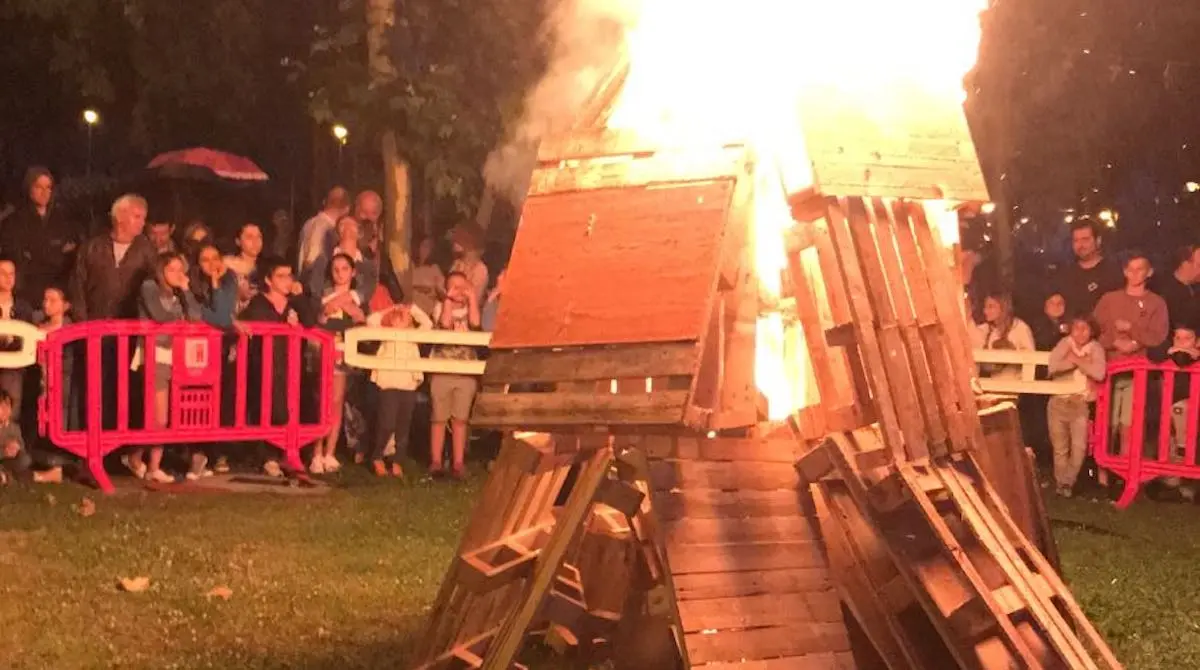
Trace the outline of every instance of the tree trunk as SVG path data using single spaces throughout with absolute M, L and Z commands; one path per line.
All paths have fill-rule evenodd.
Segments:
M 381 146 L 385 179 L 383 234 L 384 247 L 406 296 L 411 295 L 411 183 L 410 166 L 402 154 L 394 131 L 388 128 L 382 133 Z M 395 21 L 395 0 L 368 0 L 366 9 L 368 53 L 368 62 L 372 88 L 381 87 L 395 79 L 396 73 L 388 54 L 388 34 Z

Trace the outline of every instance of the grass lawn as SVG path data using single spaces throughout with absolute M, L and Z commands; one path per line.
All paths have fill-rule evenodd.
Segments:
M 0 492 L 0 667 L 18 669 L 147 668 L 407 668 L 414 635 L 418 635 L 481 479 L 465 485 L 383 481 L 344 474 L 337 490 L 323 496 L 296 497 L 228 494 L 169 495 L 138 492 L 107 498 L 73 485 L 26 490 L 11 487 Z M 1200 515 L 1195 508 L 1140 502 L 1124 514 L 1100 504 L 1077 500 L 1053 503 L 1052 514 L 1068 578 L 1086 610 L 1129 668 L 1200 668 L 1200 578 L 1193 574 L 1200 551 Z M 115 587 L 119 578 L 150 577 L 151 587 L 143 593 L 122 593 Z M 75 509 L 85 495 L 96 501 L 96 514 L 84 518 Z M 233 591 L 228 601 L 206 595 L 217 586 Z

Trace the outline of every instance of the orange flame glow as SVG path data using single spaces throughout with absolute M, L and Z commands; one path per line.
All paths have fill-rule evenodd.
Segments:
M 610 128 L 632 131 L 664 148 L 741 142 L 753 147 L 757 160 L 754 230 L 757 268 L 763 294 L 776 301 L 783 295 L 780 277 L 787 265 L 782 236 L 793 224 L 780 177 L 786 170 L 790 184 L 812 174 L 804 146 L 801 109 L 820 102 L 824 91 L 835 90 L 843 101 L 850 99 L 886 127 L 919 110 L 899 108 L 933 101 L 960 106 L 964 98 L 962 79 L 976 62 L 980 35 L 979 15 L 986 0 L 742 0 L 736 3 L 711 0 L 642 0 L 626 36 L 629 75 L 608 124 Z M 759 318 L 756 357 L 756 383 L 768 399 L 770 419 L 780 419 L 815 400 L 807 385 L 803 335 L 781 312 L 768 312 Z

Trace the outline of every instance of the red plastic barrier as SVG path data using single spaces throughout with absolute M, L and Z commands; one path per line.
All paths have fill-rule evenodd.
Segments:
M 1170 362 L 1156 364 L 1140 358 L 1113 362 L 1108 367 L 1108 375 L 1098 394 L 1095 419 L 1090 443 L 1092 454 L 1098 466 L 1119 475 L 1126 483 L 1116 506 L 1123 509 L 1133 502 L 1142 484 L 1161 477 L 1200 479 L 1200 466 L 1196 462 L 1197 438 L 1200 425 L 1200 363 L 1182 369 Z M 1189 394 L 1186 406 L 1186 428 L 1183 440 L 1183 456 L 1174 455 L 1172 436 L 1173 398 L 1176 379 L 1181 374 L 1189 374 Z M 1113 387 L 1118 378 L 1131 378 L 1133 398 L 1130 426 L 1123 428 L 1115 427 L 1112 415 L 1114 410 Z M 1161 381 L 1153 382 L 1159 389 L 1159 423 L 1156 447 L 1151 455 L 1146 454 L 1147 431 L 1148 395 L 1151 373 L 1161 373 Z M 1121 433 L 1121 443 L 1113 444 L 1113 431 Z
M 262 441 L 283 450 L 288 469 L 304 472 L 299 448 L 328 433 L 332 425 L 331 387 L 335 354 L 333 338 L 327 331 L 264 323 L 246 323 L 244 332 L 225 332 L 203 324 L 182 322 L 166 324 L 147 321 L 116 320 L 76 323 L 49 334 L 39 346 L 39 358 L 45 371 L 46 389 L 39 401 L 39 428 L 58 447 L 85 459 L 99 487 L 108 494 L 114 490 L 102 464 L 105 456 L 120 447 L 248 441 Z M 155 426 L 155 346 L 158 337 L 170 337 L 173 355 L 168 426 Z M 305 389 L 318 395 L 316 423 L 303 423 L 301 413 L 303 346 L 305 342 L 319 345 L 319 389 Z M 75 359 L 71 385 L 85 385 L 84 427 L 68 425 L 63 367 L 65 356 L 84 352 L 84 360 Z M 274 347 L 281 343 L 288 348 L 286 379 L 287 421 L 277 425 L 272 423 Z M 130 427 L 130 366 L 140 343 L 144 386 L 144 428 Z M 250 350 L 252 338 L 261 338 L 261 359 L 253 372 L 262 378 L 258 421 L 249 419 L 248 384 L 238 380 L 249 380 Z M 233 380 L 222 378 L 225 364 L 224 339 L 235 336 L 236 376 Z M 235 383 L 232 422 L 222 422 L 222 383 Z M 115 425 L 105 425 L 101 397 L 116 403 Z M 105 379 L 103 355 L 115 359 L 116 380 Z

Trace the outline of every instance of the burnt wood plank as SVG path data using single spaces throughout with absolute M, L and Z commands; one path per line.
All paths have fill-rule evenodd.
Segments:
M 626 424 L 653 425 L 676 424 L 682 421 L 688 398 L 687 391 L 667 391 L 662 393 L 609 395 L 593 393 L 482 394 L 478 397 L 471 421 L 473 425 L 502 428 L 507 427 Z
M 590 347 L 561 349 L 493 350 L 487 362 L 483 379 L 484 384 L 538 383 L 579 380 L 606 380 L 610 379 L 685 376 L 696 375 L 700 362 L 698 346 L 695 341 L 665 343 L 642 343 L 608 347 Z
M 654 490 L 667 491 L 675 489 L 768 490 L 795 488 L 799 482 L 799 477 L 792 464 L 759 462 L 747 463 L 722 463 L 682 460 L 678 461 L 654 461 L 650 467 L 650 480 Z
M 738 597 L 760 594 L 774 594 L 819 591 L 830 587 L 829 571 L 823 567 L 806 568 L 677 575 L 674 579 L 677 598 L 682 602 L 687 600 Z

